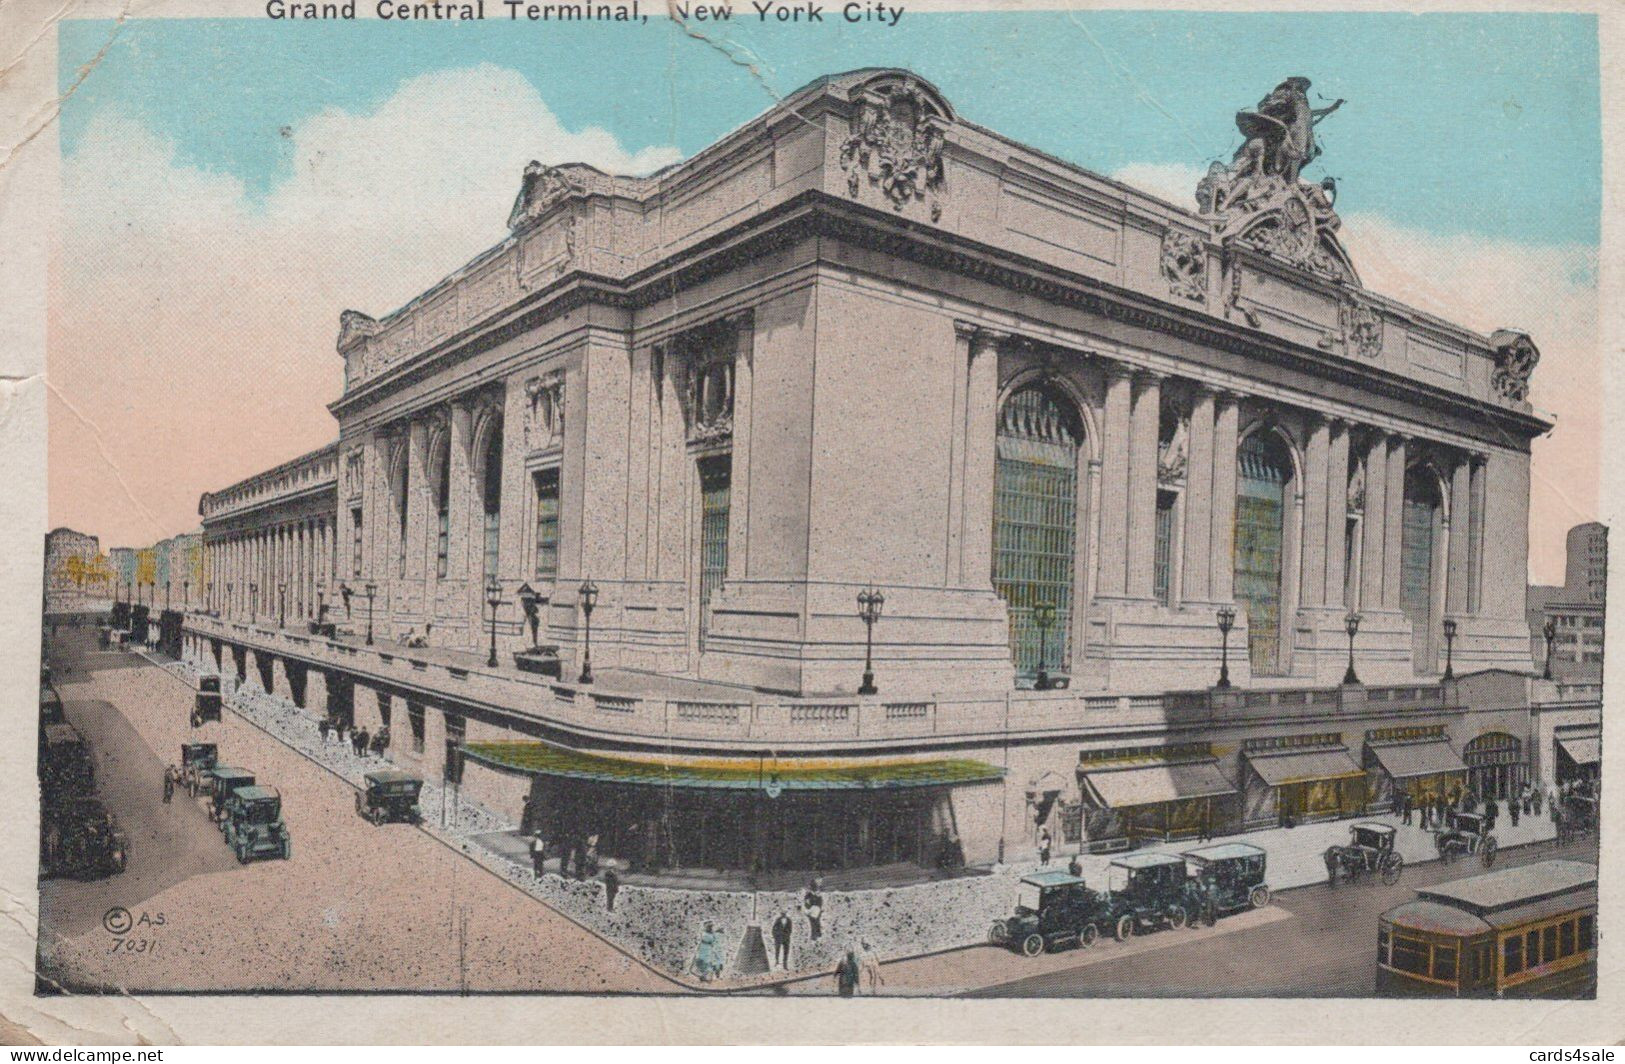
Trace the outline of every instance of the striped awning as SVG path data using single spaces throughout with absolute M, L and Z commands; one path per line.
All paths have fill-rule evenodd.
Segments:
M 1219 769 L 1215 759 L 1151 765 L 1137 765 L 1120 768 L 1092 768 L 1079 774 L 1097 804 L 1105 808 L 1120 809 L 1186 799 L 1234 794 L 1235 788 Z
M 1000 780 L 1005 770 L 979 761 L 960 759 L 852 761 L 843 759 L 745 760 L 694 758 L 637 758 L 582 752 L 537 741 L 469 742 L 460 748 L 468 759 L 502 770 L 533 775 L 611 783 L 704 789 L 760 790 L 769 792 L 885 789 L 960 785 Z
M 1326 748 L 1247 753 L 1247 757 L 1255 772 L 1269 785 L 1278 786 L 1316 781 L 1360 777 L 1365 773 L 1342 746 Z
M 1600 734 L 1595 736 L 1583 736 L 1570 738 L 1558 737 L 1557 744 L 1569 758 L 1577 764 L 1600 764 L 1601 754 L 1600 746 L 1601 740 Z

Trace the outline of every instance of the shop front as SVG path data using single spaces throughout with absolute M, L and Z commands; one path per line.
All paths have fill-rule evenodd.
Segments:
M 1235 825 L 1235 787 L 1221 770 L 1206 743 L 1177 747 L 1085 752 L 1079 766 L 1079 784 L 1085 807 L 1085 828 L 1090 850 L 1097 852 L 1150 840 L 1161 841 L 1208 836 Z
M 1504 801 L 1519 793 L 1529 777 L 1529 769 L 1523 753 L 1523 743 L 1515 736 L 1502 732 L 1490 732 L 1471 740 L 1463 749 L 1463 759 L 1468 769 L 1469 787 L 1482 797 Z
M 1426 798 L 1463 793 L 1468 785 L 1468 767 L 1445 737 L 1443 725 L 1373 730 L 1367 733 L 1365 760 L 1369 803 L 1378 810 L 1391 808 L 1396 796 L 1406 791 L 1419 806 Z
M 1556 781 L 1559 787 L 1572 782 L 1597 780 L 1600 774 L 1601 742 L 1601 725 L 1587 725 L 1575 728 L 1559 729 L 1554 736 Z
M 464 756 L 498 770 L 532 777 L 521 831 L 542 834 L 552 852 L 591 843 L 600 859 L 614 858 L 636 873 L 753 872 L 835 870 L 910 864 L 931 868 L 962 862 L 950 793 L 956 787 L 998 783 L 1003 771 L 980 762 L 960 759 L 930 760 L 789 762 L 773 759 L 653 759 L 578 751 L 540 742 L 464 743 Z
M 1247 768 L 1243 801 L 1243 826 L 1257 828 L 1294 825 L 1363 814 L 1367 801 L 1367 775 L 1342 743 L 1340 735 L 1257 740 L 1249 743 L 1242 756 Z

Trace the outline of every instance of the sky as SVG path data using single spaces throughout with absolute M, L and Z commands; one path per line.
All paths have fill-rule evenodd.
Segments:
M 1531 572 L 1537 582 L 1562 582 L 1563 531 L 1597 515 L 1601 408 L 1596 297 L 1601 182 L 1598 56 L 1594 18 L 1571 14 L 921 13 L 913 10 L 893 29 L 839 23 L 792 29 L 740 21 L 699 41 L 661 17 L 644 24 L 289 22 L 226 20 L 63 21 L 60 32 L 63 223 L 51 280 L 50 521 L 100 535 L 104 545 L 141 545 L 197 526 L 197 496 L 331 441 L 342 366 L 332 346 L 342 308 L 385 314 L 500 239 L 524 163 L 577 161 L 642 174 L 696 152 L 817 76 L 863 66 L 907 66 L 938 85 L 965 119 L 1185 205 L 1209 160 L 1227 159 L 1239 141 L 1232 116 L 1292 73 L 1312 78 L 1312 102 L 1348 101 L 1317 130 L 1325 154 L 1304 176 L 1336 176 L 1346 245 L 1367 286 L 1485 332 L 1508 325 L 1530 331 L 1543 353 L 1531 398 L 1560 422 L 1535 448 Z

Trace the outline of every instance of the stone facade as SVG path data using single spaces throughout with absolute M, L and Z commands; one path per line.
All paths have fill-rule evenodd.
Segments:
M 51 615 L 105 610 L 114 593 L 114 569 L 108 557 L 101 552 L 98 538 L 66 528 L 57 528 L 46 534 L 45 542 L 45 612 Z
M 1264 142 L 1204 179 L 1196 211 L 1175 207 L 961 120 L 937 89 L 906 71 L 866 70 L 819 80 L 687 161 L 647 178 L 611 176 L 583 164 L 526 167 L 504 241 L 385 319 L 345 311 L 337 342 L 345 373 L 336 444 L 202 500 L 216 617 L 194 628 L 213 647 L 248 646 L 322 672 L 329 702 L 392 727 L 400 757 L 437 763 L 437 745 L 483 726 L 610 751 L 682 749 L 707 756 L 922 754 L 947 746 L 999 764 L 1005 785 L 960 788 L 951 800 L 968 859 L 985 860 L 1079 789 L 1080 751 L 1205 744 L 1224 775 L 1239 780 L 1246 746 L 1300 728 L 1350 746 L 1407 726 L 1463 744 L 1477 719 L 1440 680 L 1449 618 L 1455 674 L 1531 667 L 1524 607 L 1531 439 L 1550 428 L 1526 402 L 1537 349 L 1519 332 L 1481 336 L 1365 289 L 1338 238 L 1333 189 L 1300 182 L 1301 157 Z M 600 687 L 538 681 L 504 671 L 267 636 L 271 586 L 297 587 L 289 612 L 308 617 L 316 588 L 366 588 L 379 641 L 453 651 L 554 647 L 566 682 L 581 671 L 589 637 L 582 587 L 597 588 L 589 644 Z M 855 599 L 866 588 L 885 594 L 882 614 L 867 632 Z M 1293 78 L 1259 104 L 1265 112 L 1299 106 Z M 870 636 L 880 696 L 857 694 Z M 1369 698 L 1335 688 L 1350 666 L 1372 690 Z M 1065 690 L 1031 690 L 1050 671 L 1067 679 Z M 1223 665 L 1238 692 L 1208 692 Z M 535 602 L 535 630 L 517 604 Z

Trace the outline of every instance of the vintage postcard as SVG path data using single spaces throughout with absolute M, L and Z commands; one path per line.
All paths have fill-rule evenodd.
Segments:
M 1258 1040 L 1619 1039 L 1617 867 L 1609 868 L 1603 718 L 1608 539 L 1621 411 L 1606 364 L 1605 139 L 1619 21 L 1600 8 L 1109 9 L 1043 3 L 178 1 L 145 5 L 6 5 L 8 162 L 0 177 L 15 465 L 6 667 L 17 712 L 8 808 L 9 1020 L 46 1041 L 418 1041 L 429 1029 L 381 1020 L 444 1008 L 454 1041 L 535 1040 L 575 1029 L 477 1020 L 525 1001 L 600 1040 L 1212 1039 L 1250 1013 Z M 1331 1025 L 1233 999 L 1342 999 Z M 1064 1017 L 1024 1033 L 996 1016 Z M 372 1017 L 346 1028 L 328 994 Z

